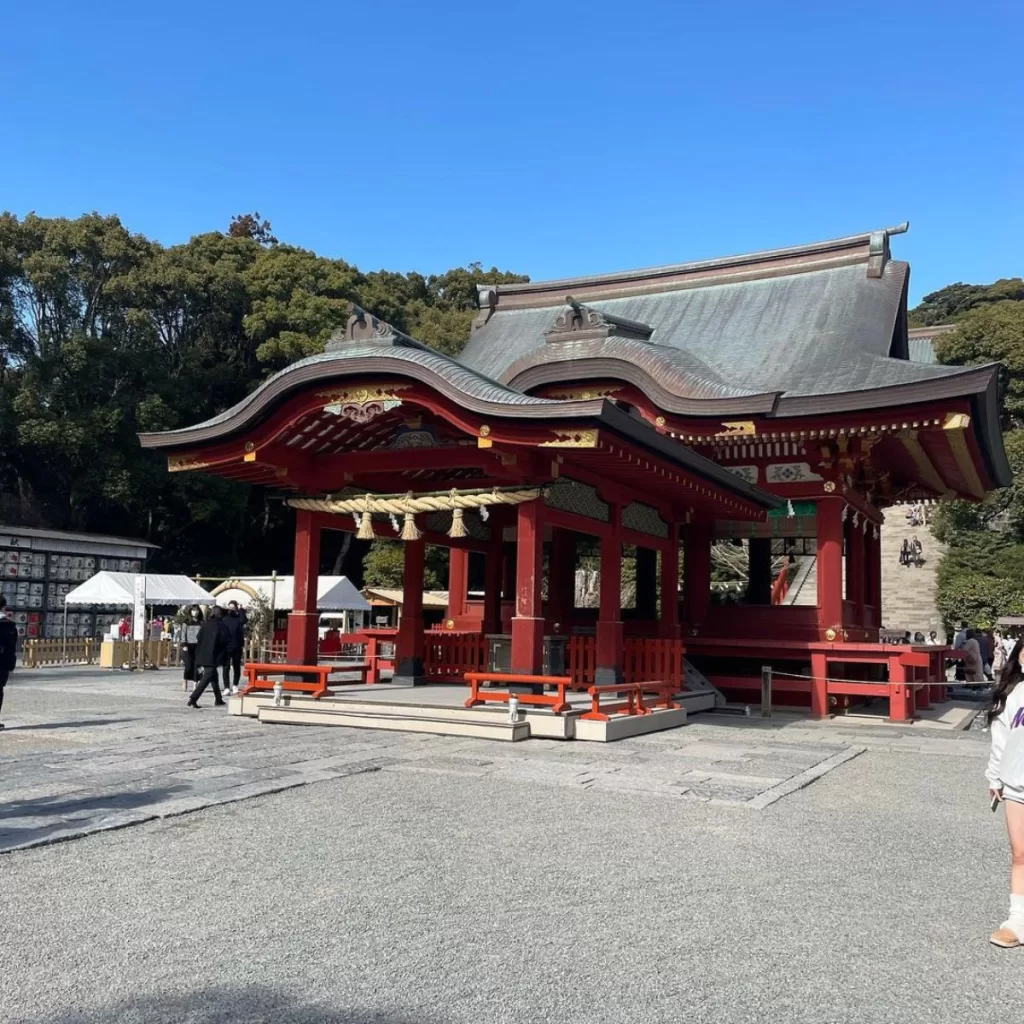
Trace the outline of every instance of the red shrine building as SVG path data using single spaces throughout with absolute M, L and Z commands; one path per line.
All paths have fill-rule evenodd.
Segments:
M 170 471 L 198 471 L 280 489 L 296 509 L 295 594 L 288 630 L 288 662 L 309 664 L 317 656 L 316 580 L 323 529 L 402 540 L 405 549 L 403 611 L 397 642 L 395 681 L 416 684 L 480 667 L 500 649 L 506 670 L 537 675 L 559 668 L 585 684 L 680 675 L 682 658 L 733 698 L 758 688 L 764 663 L 793 678 L 782 698 L 824 715 L 842 691 L 827 680 L 904 671 L 882 654 L 880 527 L 885 507 L 902 501 L 960 498 L 979 501 L 1011 480 L 999 426 L 998 365 L 962 368 L 911 362 L 907 326 L 908 264 L 890 258 L 890 240 L 903 226 L 845 238 L 734 257 L 548 282 L 483 286 L 470 339 L 457 360 L 434 351 L 357 307 L 320 354 L 288 366 L 233 408 L 195 427 L 141 436 L 143 446 L 166 453 Z M 449 609 L 442 630 L 424 630 L 422 600 L 426 544 L 451 548 Z M 717 542 L 738 545 L 746 560 L 746 589 L 738 601 L 722 602 L 712 588 L 712 548 Z M 782 603 L 791 549 L 817 554 L 817 602 L 800 606 Z M 583 560 L 599 568 L 599 608 L 576 608 L 576 571 Z M 634 606 L 622 608 L 623 559 L 633 560 Z M 906 668 L 906 680 L 936 670 L 933 658 Z

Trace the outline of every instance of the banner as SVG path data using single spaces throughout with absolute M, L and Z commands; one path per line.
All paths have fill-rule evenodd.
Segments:
M 133 640 L 143 642 L 146 638 L 146 575 L 141 573 L 135 576 L 134 585 Z

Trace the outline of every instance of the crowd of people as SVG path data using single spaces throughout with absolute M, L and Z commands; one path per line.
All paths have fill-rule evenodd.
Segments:
M 918 537 L 915 534 L 912 539 L 904 538 L 901 547 L 899 555 L 899 564 L 905 567 L 913 566 L 919 568 L 923 565 L 924 561 L 923 554 L 923 547 Z
M 230 601 L 226 609 L 214 605 L 206 618 L 198 606 L 191 607 L 182 634 L 183 677 L 187 685 L 192 682 L 193 686 L 186 705 L 194 709 L 200 709 L 198 701 L 209 686 L 213 689 L 215 707 L 226 705 L 222 693 L 238 693 L 246 622 L 245 612 L 236 601 Z

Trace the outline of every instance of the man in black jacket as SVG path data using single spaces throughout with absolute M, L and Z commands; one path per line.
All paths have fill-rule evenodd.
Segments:
M 226 636 L 225 659 L 223 665 L 223 689 L 225 693 L 229 692 L 229 668 L 231 673 L 230 692 L 237 692 L 241 673 L 241 661 L 244 642 L 244 631 L 245 621 L 244 614 L 235 600 L 228 603 L 227 613 L 222 621 Z
M 218 681 L 218 668 L 223 663 L 226 647 L 226 632 L 223 625 L 222 609 L 214 607 L 209 617 L 200 629 L 195 650 L 195 662 L 197 667 L 202 666 L 202 673 L 198 683 L 187 701 L 188 707 L 199 708 L 198 701 L 207 686 L 212 684 L 216 706 L 224 705 Z
M 14 670 L 16 663 L 16 655 L 18 635 L 16 625 L 6 615 L 6 598 L 0 596 L 0 710 L 2 710 L 5 686 L 8 680 L 10 672 Z M 5 728 L 0 722 L 0 729 Z

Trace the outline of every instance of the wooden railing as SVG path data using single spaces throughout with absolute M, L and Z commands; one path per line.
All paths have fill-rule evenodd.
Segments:
M 516 693 L 515 696 L 520 704 L 550 707 L 554 713 L 559 714 L 572 710 L 565 693 L 573 681 L 567 676 L 541 676 L 513 673 L 494 673 L 484 672 L 467 672 L 464 679 L 471 687 L 470 697 L 464 702 L 467 708 L 490 702 L 508 703 L 512 694 L 507 690 L 480 689 L 487 683 L 506 683 L 555 688 L 557 693 Z
M 648 682 L 646 683 L 628 683 L 613 685 L 591 686 L 587 691 L 591 697 L 591 710 L 581 717 L 586 720 L 608 722 L 611 714 L 643 715 L 650 714 L 654 707 L 671 710 L 680 707 L 671 700 L 676 690 L 674 683 Z M 648 706 L 644 700 L 644 692 L 657 694 L 653 707 Z M 612 703 L 602 703 L 603 696 L 620 696 L 622 700 Z
M 22 663 L 25 668 L 33 668 L 55 665 L 91 665 L 99 663 L 104 641 L 94 638 L 53 638 L 49 639 L 33 639 L 26 641 L 22 654 Z M 158 667 L 165 667 L 180 664 L 180 645 L 170 640 L 144 640 L 146 664 Z M 115 641 L 114 646 L 114 667 L 131 662 L 136 655 L 137 641 Z
M 625 683 L 636 683 L 657 680 L 675 685 L 677 690 L 685 686 L 684 657 L 685 649 L 682 641 L 676 639 L 631 637 L 623 641 L 623 675 Z M 586 689 L 594 685 L 596 669 L 596 638 L 592 636 L 571 636 L 567 645 L 567 669 L 574 689 Z
M 429 681 L 462 681 L 466 673 L 486 670 L 488 666 L 488 646 L 486 637 L 480 633 L 443 631 L 426 631 L 425 639 L 424 674 Z
M 31 639 L 26 641 L 22 653 L 23 667 L 30 668 L 59 664 L 92 664 L 99 660 L 100 642 L 92 638 L 54 638 L 52 639 Z
M 791 560 L 788 555 L 784 558 L 780 571 L 773 584 L 771 595 L 771 604 L 774 606 L 781 605 L 784 601 L 788 593 L 790 580 L 789 575 Z

